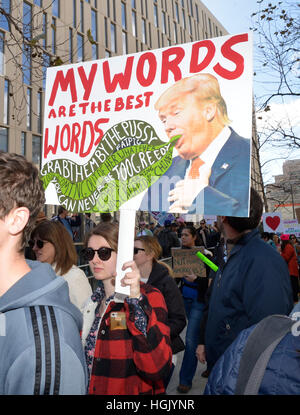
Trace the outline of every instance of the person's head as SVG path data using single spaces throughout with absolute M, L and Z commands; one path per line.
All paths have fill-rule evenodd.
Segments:
M 217 217 L 218 227 L 223 234 L 227 239 L 234 239 L 239 236 L 243 232 L 252 230 L 258 227 L 261 219 L 263 209 L 263 205 L 262 200 L 257 191 L 251 188 L 250 195 L 250 210 L 249 217 L 242 217 L 220 216 Z
M 287 245 L 291 245 L 292 244 L 291 242 L 288 234 L 281 234 L 280 237 L 281 243 L 281 247 L 282 251 L 284 250 Z
M 25 247 L 35 224 L 38 213 L 42 210 L 45 200 L 44 192 L 37 168 L 22 156 L 16 154 L 0 151 L 0 219 L 4 226 L 1 232 L 3 236 L 5 232 L 16 247 L 17 252 L 21 253 Z
M 111 213 L 101 213 L 100 216 L 101 222 L 110 222 L 112 221 L 112 217 Z
M 134 254 L 133 258 L 136 264 L 139 269 L 146 265 L 153 266 L 154 263 L 158 262 L 164 266 L 168 269 L 169 275 L 173 275 L 172 269 L 166 264 L 158 260 L 162 254 L 162 248 L 157 239 L 152 236 L 146 235 L 144 236 L 139 236 L 135 238 L 134 245 Z
M 298 243 L 298 242 L 297 238 L 295 234 L 290 234 L 289 238 L 290 242 L 294 245 Z
M 270 236 L 268 232 L 262 232 L 261 236 L 263 240 L 267 242 L 270 238 Z
M 58 209 L 58 216 L 60 216 L 62 218 L 66 218 L 68 215 L 68 210 L 63 207 L 64 206 L 59 206 Z
M 85 213 L 86 218 L 89 219 L 90 219 L 91 215 L 91 213 Z
M 205 228 L 206 227 L 206 223 L 205 219 L 202 219 L 200 222 L 200 226 L 201 228 Z
M 106 280 L 110 280 L 115 277 L 118 243 L 118 235 L 119 229 L 117 224 L 108 222 L 102 222 L 92 229 L 90 233 L 87 234 L 84 244 L 84 248 L 82 254 L 84 259 L 89 262 L 90 268 L 95 279 L 103 281 Z
M 155 104 L 155 109 L 159 111 L 159 116 L 165 127 L 166 134 L 170 138 L 176 135 L 181 135 L 175 146 L 180 156 L 184 159 L 192 159 L 200 155 L 216 137 L 225 125 L 229 124 L 226 103 L 221 95 L 219 83 L 216 77 L 210 74 L 205 73 L 201 73 L 180 80 L 165 91 L 159 98 Z
M 140 229 L 144 229 L 146 227 L 146 223 L 143 221 L 142 220 L 139 224 Z
M 278 235 L 276 234 L 274 234 L 272 238 L 274 242 L 274 243 L 279 244 L 280 243 L 280 239 Z
M 52 265 L 55 265 L 55 271 L 60 274 L 63 275 L 69 271 L 73 265 L 77 264 L 77 254 L 72 239 L 64 226 L 59 221 L 54 221 L 44 220 L 38 224 L 31 234 L 31 239 L 29 243 L 35 253 L 37 260 L 41 262 L 46 262 Z
M 171 221 L 169 220 L 165 220 L 164 223 L 164 227 L 166 228 L 170 228 L 171 226 Z
M 194 226 L 187 226 L 183 228 L 181 235 L 182 246 L 187 247 L 191 247 L 195 246 L 195 243 L 197 235 L 196 230 Z

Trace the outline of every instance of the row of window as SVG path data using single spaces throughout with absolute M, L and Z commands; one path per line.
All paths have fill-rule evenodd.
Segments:
M 39 167 L 41 166 L 41 136 L 32 134 L 31 138 L 32 148 L 32 162 Z M 9 128 L 0 126 L 0 150 L 3 151 L 8 152 L 9 132 Z M 27 132 L 21 132 L 20 143 L 20 150 L 19 154 L 26 156 L 27 154 Z

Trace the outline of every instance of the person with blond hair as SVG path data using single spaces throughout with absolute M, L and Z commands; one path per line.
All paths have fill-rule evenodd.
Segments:
M 137 236 L 134 242 L 134 259 L 139 269 L 141 275 L 141 279 L 144 283 L 149 284 L 160 290 L 164 297 L 168 311 L 168 324 L 170 328 L 171 345 L 173 354 L 172 361 L 172 369 L 165 381 L 166 388 L 170 380 L 177 361 L 177 354 L 184 349 L 184 344 L 180 335 L 186 325 L 186 318 L 183 300 L 181 294 L 173 277 L 173 271 L 167 264 L 159 260 L 162 253 L 162 249 L 156 238 L 152 236 Z
M 248 210 L 250 171 L 250 140 L 240 136 L 229 126 L 230 122 L 227 112 L 227 105 L 221 93 L 218 79 L 213 75 L 206 73 L 200 73 L 180 80 L 163 92 L 155 104 L 155 108 L 163 125 L 168 138 L 179 136 L 175 145 L 178 155 L 173 158 L 171 166 L 162 177 L 170 179 L 170 183 L 176 182 L 175 188 L 169 191 L 168 201 L 164 201 L 164 210 L 171 212 L 196 213 L 237 216 L 248 216 Z M 157 181 L 150 189 L 152 195 L 157 193 L 163 179 Z M 147 198 L 143 199 L 141 209 L 155 210 L 146 205 Z

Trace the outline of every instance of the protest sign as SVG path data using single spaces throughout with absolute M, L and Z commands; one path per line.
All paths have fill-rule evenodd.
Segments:
M 284 232 L 286 234 L 293 234 L 298 237 L 300 236 L 300 225 L 297 220 L 293 219 L 294 220 L 283 220 Z
M 284 228 L 282 220 L 281 213 L 279 212 L 275 212 L 271 213 L 267 212 L 268 213 L 263 213 L 263 228 L 265 232 L 276 233 L 282 233 L 284 232 Z
M 172 257 L 173 265 L 174 278 L 181 277 L 186 276 L 184 275 L 194 274 L 201 277 L 206 277 L 206 271 L 204 263 L 195 255 L 199 251 L 203 253 L 203 247 L 194 247 L 190 249 L 171 248 Z
M 210 179 L 203 199 L 205 204 L 198 203 L 193 213 L 219 214 L 219 207 L 223 214 L 234 215 L 248 213 L 248 198 L 241 195 L 248 194 L 250 178 L 250 143 L 252 119 L 252 33 L 237 34 L 123 56 L 117 56 L 106 59 L 48 68 L 46 82 L 44 128 L 41 175 L 46 192 L 46 203 L 63 205 L 68 211 L 81 212 L 110 212 L 118 210 L 130 199 L 134 199 L 136 209 L 177 212 L 177 207 L 173 203 L 170 211 L 169 192 L 181 177 L 169 178 L 166 174 L 183 145 L 185 130 L 167 134 L 164 121 L 154 106 L 163 92 L 183 79 L 200 74 L 209 75 L 218 86 L 228 110 L 228 116 L 232 121 L 230 135 L 233 131 L 246 138 L 241 141 L 235 134 L 235 143 L 227 136 L 227 152 L 239 148 L 240 142 L 247 142 L 247 151 L 238 155 L 247 167 L 242 186 L 230 186 L 238 189 L 238 194 L 225 196 L 233 202 L 226 205 L 215 203 L 215 196 L 222 193 L 212 181 L 228 173 L 228 181 L 241 176 L 241 171 L 235 172 L 233 160 L 224 153 L 222 159 L 216 156 L 222 146 L 220 142 L 206 161 L 207 166 L 211 165 Z M 164 186 L 158 192 L 150 193 L 146 191 L 163 177 L 159 184 Z M 208 201 L 214 208 L 209 212 L 204 212 Z M 145 193 L 146 200 L 139 206 Z M 178 205 L 178 212 L 182 212 L 182 207 Z M 238 209 L 232 207 L 239 205 Z

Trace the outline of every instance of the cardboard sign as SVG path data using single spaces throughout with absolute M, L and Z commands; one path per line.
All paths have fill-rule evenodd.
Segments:
M 269 213 L 263 213 L 263 228 L 265 232 L 276 233 L 282 233 L 284 232 L 284 228 L 280 212 L 275 212 L 271 213 L 267 212 Z
M 246 216 L 248 211 L 248 198 L 250 182 L 250 141 L 252 126 L 252 32 L 215 38 L 138 53 L 48 68 L 46 82 L 41 176 L 46 193 L 46 203 L 63 205 L 70 212 L 113 212 L 123 207 L 128 210 L 127 202 L 132 201 L 129 208 L 173 213 L 183 211 L 183 204 L 190 204 L 188 200 L 169 203 L 170 192 L 184 177 L 169 178 L 166 174 L 181 151 L 186 133 L 183 126 L 190 111 L 181 119 L 181 127 L 169 134 L 166 121 L 155 105 L 164 92 L 184 79 L 199 76 L 209 77 L 225 102 L 216 113 L 227 107 L 228 117 L 232 122 L 212 149 L 210 156 L 208 151 L 204 161 L 208 181 L 201 195 L 205 205 L 198 204 L 193 213 L 219 214 L 230 215 Z M 245 166 L 245 174 L 235 170 L 231 154 L 237 147 L 237 140 L 246 151 L 239 154 Z M 225 196 L 214 184 L 215 179 L 225 175 L 228 181 L 241 180 L 242 185 L 233 186 L 221 185 Z M 164 176 L 164 188 L 152 194 L 152 202 L 148 190 Z M 192 179 L 195 196 L 200 188 L 197 180 Z M 226 188 L 238 189 L 238 196 L 227 193 Z M 232 200 L 227 206 L 215 201 L 216 197 L 222 198 L 222 202 Z M 213 207 L 212 211 L 205 213 L 207 201 Z M 239 201 L 237 210 L 232 209 Z M 140 203 L 145 196 L 148 201 Z M 222 152 L 222 163 L 219 156 Z
M 194 273 L 196 275 L 202 277 L 206 277 L 206 271 L 204 263 L 195 255 L 199 251 L 203 252 L 203 247 L 194 247 L 190 249 L 172 248 L 171 247 L 171 251 L 173 260 L 173 266 L 174 278 L 181 277 Z

